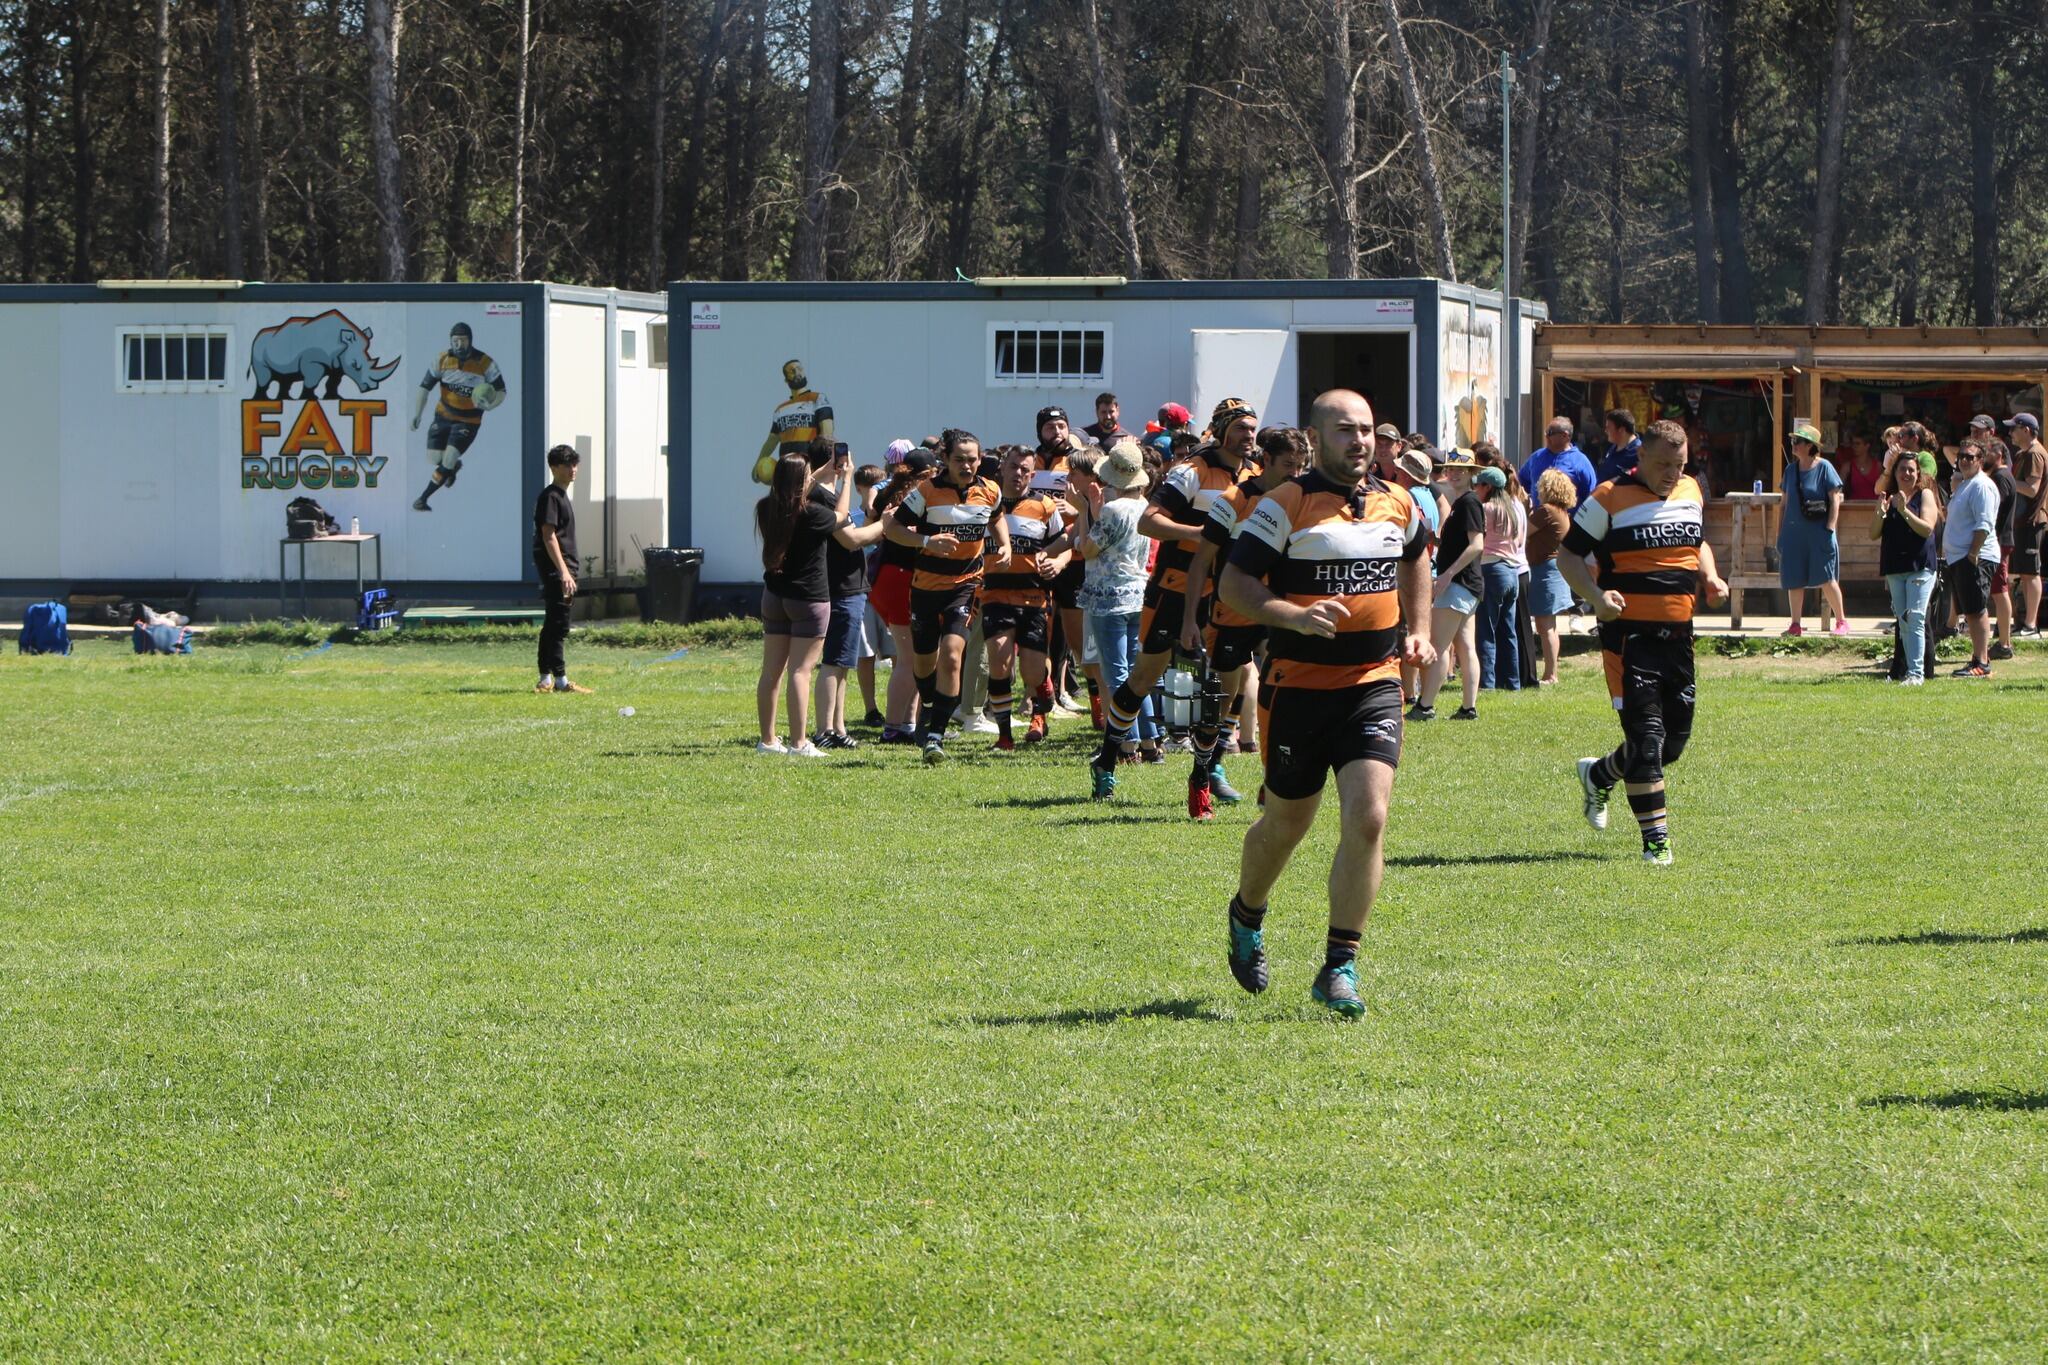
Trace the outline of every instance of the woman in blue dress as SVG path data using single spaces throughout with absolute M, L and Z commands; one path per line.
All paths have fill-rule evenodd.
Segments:
M 1780 583 L 1788 594 L 1790 623 L 1786 636 L 1803 635 L 1802 621 L 1805 591 L 1818 588 L 1826 617 L 1818 625 L 1838 636 L 1848 633 L 1839 581 L 1839 550 L 1836 527 L 1844 497 L 1844 482 L 1832 464 L 1820 455 L 1820 431 L 1810 423 L 1796 423 L 1792 433 L 1793 462 L 1787 466 L 1783 483 L 1784 496 L 1778 541 Z

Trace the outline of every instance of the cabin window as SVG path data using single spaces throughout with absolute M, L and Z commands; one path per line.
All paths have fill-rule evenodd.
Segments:
M 128 326 L 117 329 L 117 390 L 131 393 L 182 393 L 227 391 L 229 383 L 230 328 L 218 326 L 169 324 Z
M 619 361 L 622 366 L 635 366 L 639 365 L 638 346 L 638 333 L 631 325 L 622 325 L 618 333 Z
M 669 332 L 667 320 L 663 319 L 650 322 L 647 327 L 648 343 L 647 350 L 649 367 L 659 369 L 667 369 L 669 364 L 668 345 Z
M 992 387 L 1095 387 L 1108 383 L 1111 324 L 1095 322 L 1001 322 L 990 324 L 990 359 L 989 382 Z

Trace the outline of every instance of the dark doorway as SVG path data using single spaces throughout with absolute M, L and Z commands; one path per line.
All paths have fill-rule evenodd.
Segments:
M 1377 422 L 1392 422 L 1405 432 L 1414 428 L 1411 404 L 1410 333 L 1406 331 L 1379 331 L 1371 332 L 1297 332 L 1299 396 L 1298 414 L 1305 424 L 1311 402 L 1317 394 L 1333 388 L 1349 388 L 1364 394 L 1370 402 Z

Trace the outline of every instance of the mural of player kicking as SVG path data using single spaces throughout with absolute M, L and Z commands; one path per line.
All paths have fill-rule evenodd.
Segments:
M 415 511 L 430 512 L 429 499 L 439 487 L 452 486 L 462 465 L 462 455 L 470 448 L 480 429 L 483 413 L 502 404 L 506 393 L 506 382 L 498 364 L 488 354 L 475 349 L 470 325 L 458 321 L 450 330 L 448 349 L 426 370 L 416 395 L 410 429 L 418 431 L 428 394 L 439 387 L 439 396 L 427 439 L 427 452 L 434 464 L 429 483 L 413 505 Z

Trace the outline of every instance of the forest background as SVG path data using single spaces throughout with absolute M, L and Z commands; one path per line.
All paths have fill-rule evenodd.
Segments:
M 1564 320 L 1998 325 L 2048 316 L 2048 196 L 2033 173 L 2048 154 L 2048 0 L 1701 0 L 657 0 L 0 0 L 0 278 L 28 281 L 177 276 L 316 281 L 534 279 L 655 289 L 671 279 L 948 279 L 965 275 L 1116 273 L 1145 278 L 1439 276 L 1495 285 L 1501 277 L 1501 53 L 1511 55 L 1515 287 Z

